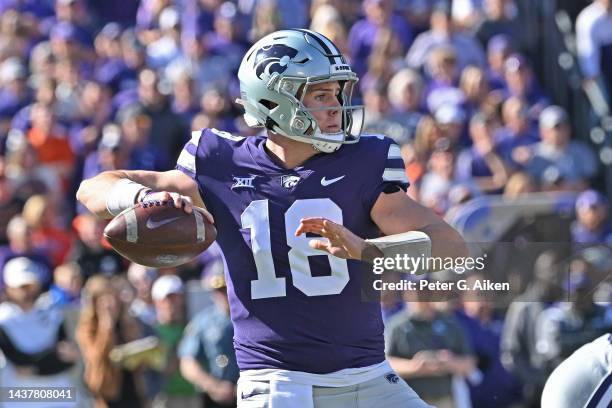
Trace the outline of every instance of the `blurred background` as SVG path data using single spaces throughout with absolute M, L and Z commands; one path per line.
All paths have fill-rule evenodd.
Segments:
M 611 330 L 610 285 L 612 238 L 609 201 L 612 194 L 612 0 L 75 0 L 0 0 L 0 314 L 1 386 L 73 386 L 78 390 L 78 400 L 67 407 L 234 407 L 236 369 L 220 251 L 214 246 L 193 262 L 173 270 L 155 270 L 131 264 L 114 252 L 100 235 L 105 225 L 75 202 L 79 182 L 108 169 L 170 170 L 192 130 L 212 127 L 247 136 L 261 131 L 246 127 L 235 99 L 240 95 L 236 73 L 244 52 L 259 38 L 281 28 L 301 27 L 319 31 L 337 44 L 360 77 L 357 101 L 365 105 L 365 132 L 387 134 L 400 144 L 411 184 L 408 195 L 439 213 L 490 256 L 488 278 L 513 282 L 512 293 L 500 300 L 477 296 L 439 301 L 397 292 L 383 294 L 382 307 L 387 324 L 387 352 L 393 357 L 420 363 L 404 378 L 429 402 L 441 407 L 538 407 L 541 390 L 549 373 L 578 347 Z

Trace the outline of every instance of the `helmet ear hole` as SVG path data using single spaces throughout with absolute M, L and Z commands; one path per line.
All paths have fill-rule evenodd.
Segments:
M 259 103 L 264 106 L 268 109 L 271 110 L 277 107 L 278 105 L 278 104 L 272 101 L 265 99 L 261 99 L 260 98 Z

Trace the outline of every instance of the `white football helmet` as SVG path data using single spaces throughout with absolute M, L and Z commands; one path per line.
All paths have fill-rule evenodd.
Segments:
M 358 142 L 362 130 L 363 106 L 351 105 L 352 93 L 358 78 L 346 61 L 339 50 L 331 41 L 321 34 L 306 29 L 289 29 L 271 33 L 255 43 L 246 54 L 241 63 L 238 74 L 241 96 L 238 101 L 245 109 L 244 119 L 250 127 L 265 127 L 271 131 L 295 140 L 312 144 L 317 150 L 328 153 L 335 151 L 343 144 Z M 337 133 L 323 133 L 312 114 L 313 110 L 305 107 L 302 101 L 309 86 L 330 81 L 339 81 L 342 90 L 338 98 L 342 106 L 328 109 L 341 110 L 342 118 L 342 130 Z

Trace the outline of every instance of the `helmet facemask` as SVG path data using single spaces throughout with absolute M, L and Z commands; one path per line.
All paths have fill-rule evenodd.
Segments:
M 342 76 L 331 76 L 323 78 L 300 78 L 284 77 L 279 82 L 277 90 L 294 104 L 293 115 L 289 122 L 289 129 L 272 129 L 278 133 L 292 139 L 312 144 L 315 149 L 326 153 L 330 153 L 337 150 L 342 144 L 351 144 L 359 141 L 363 125 L 363 105 L 352 105 L 351 101 L 354 87 L 357 82 L 356 77 Z M 338 98 L 340 106 L 317 108 L 307 108 L 304 104 L 304 98 L 310 87 L 318 84 L 338 81 L 341 88 Z M 312 113 L 321 111 L 338 111 L 342 116 L 340 132 L 331 133 L 323 132 L 316 119 Z

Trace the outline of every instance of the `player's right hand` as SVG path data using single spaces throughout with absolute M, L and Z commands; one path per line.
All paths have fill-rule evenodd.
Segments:
M 193 206 L 194 208 L 193 200 L 188 196 L 182 195 L 176 192 L 160 191 L 162 192 L 153 192 L 149 193 L 143 198 L 141 202 L 144 203 L 159 201 L 173 201 L 175 208 L 183 208 L 184 211 L 189 214 L 193 212 Z M 206 209 L 200 208 L 210 223 L 214 224 L 214 220 L 212 216 Z

